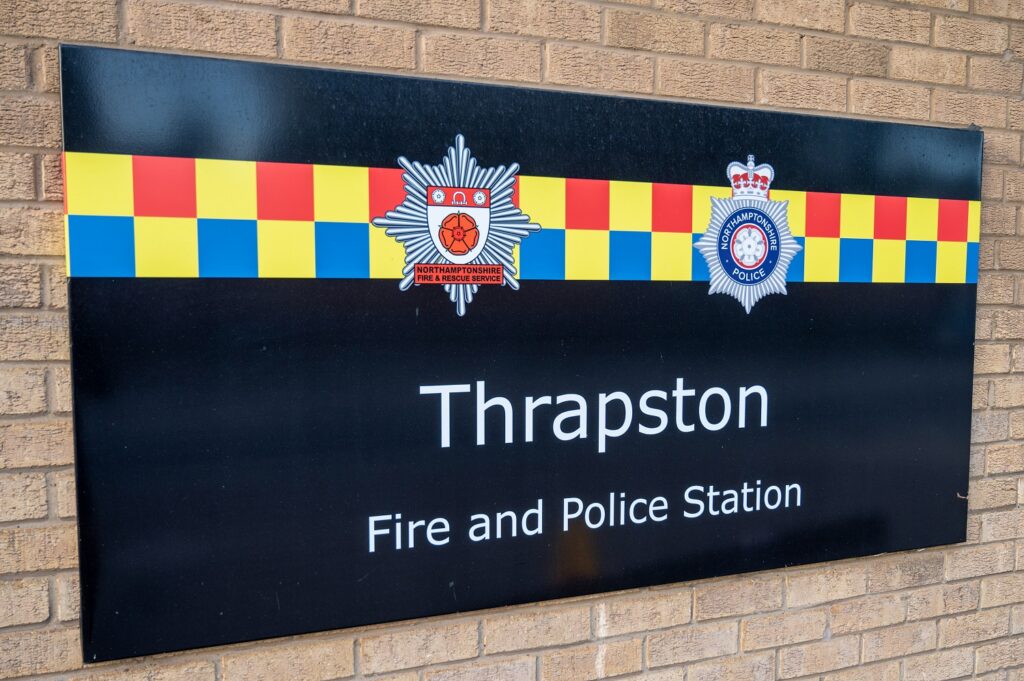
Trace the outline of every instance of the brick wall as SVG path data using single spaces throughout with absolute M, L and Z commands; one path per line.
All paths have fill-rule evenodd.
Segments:
M 882 681 L 976 678 L 988 681 L 1024 681 L 1024 427 L 1024 228 L 1019 215 L 1024 193 L 1020 130 L 1024 130 L 1024 0 L 638 0 L 634 3 L 554 0 L 0 0 L 0 679 L 23 677 L 102 681 L 260 680 L 361 678 L 394 681 L 444 681 L 639 678 L 692 681 L 798 679 Z M 521 83 L 574 90 L 607 91 L 874 118 L 983 126 L 986 135 L 970 501 L 969 542 L 962 546 L 835 563 L 401 624 L 200 651 L 80 669 L 65 277 L 62 261 L 59 92 L 56 44 L 62 40 Z

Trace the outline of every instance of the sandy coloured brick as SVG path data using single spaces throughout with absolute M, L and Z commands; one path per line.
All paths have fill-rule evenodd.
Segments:
M 539 610 L 488 617 L 483 622 L 483 647 L 486 654 L 572 643 L 583 641 L 590 637 L 590 615 L 589 608 L 578 607 L 565 609 L 560 608 Z
M 732 654 L 738 651 L 738 624 L 733 622 L 695 624 L 648 636 L 648 665 L 652 667 L 671 665 Z
M 805 109 L 813 109 L 825 111 L 845 111 L 847 107 L 847 82 L 845 78 L 837 76 L 769 70 L 765 69 L 760 72 L 760 93 L 758 99 L 759 103 L 786 108 Z
M 62 255 L 64 251 L 64 231 L 62 214 L 59 209 L 50 207 L 0 206 L 0 255 Z
M 541 78 L 541 43 L 535 40 L 519 38 L 470 36 L 453 33 L 431 33 L 424 36 L 422 67 L 426 72 L 478 78 L 531 82 L 539 82 Z
M 748 19 L 753 17 L 754 0 L 658 0 L 657 4 L 670 10 L 686 14 L 737 19 Z M 638 1 L 643 5 L 643 0 Z
M 0 24 L 8 35 L 27 36 L 68 40 L 84 40 L 100 42 L 113 42 L 117 36 L 117 0 L 18 0 L 14 2 L 0 2 Z
M 72 568 L 77 566 L 77 539 L 74 524 L 63 524 L 59 525 L 27 527 L 14 527 L 0 529 L 0 574 Z
M 827 673 L 821 677 L 822 681 L 900 681 L 900 663 L 895 660 L 867 665 L 860 665 L 853 668 Z
M 712 63 L 683 59 L 661 58 L 659 62 L 659 80 L 657 86 L 657 93 L 665 95 L 714 101 L 752 103 L 754 99 L 754 68 L 736 64 Z
M 72 444 L 71 423 L 67 421 L 17 421 L 0 425 L 0 468 L 21 468 L 39 466 L 65 465 L 72 463 Z
M 795 32 L 733 24 L 715 24 L 710 27 L 708 36 L 709 54 L 712 58 L 739 61 L 749 61 L 757 63 L 795 66 L 799 65 L 801 57 L 800 35 Z
M 349 639 L 330 639 L 259 648 L 248 651 L 224 655 L 221 662 L 221 678 L 225 681 L 274 681 L 285 678 L 307 681 L 327 681 L 352 676 L 354 672 L 353 640 Z
M 875 596 L 869 596 L 833 604 L 829 609 L 830 632 L 836 635 L 856 632 L 900 623 L 905 620 L 907 608 L 905 598 L 898 594 L 884 594 Z
M 788 607 L 800 607 L 848 598 L 864 594 L 867 589 L 867 574 L 863 565 L 845 565 L 791 574 L 786 576 L 786 603 Z
M 998 608 L 944 618 L 939 621 L 939 647 L 948 648 L 981 642 L 1009 635 L 1009 608 Z
M 1014 287 L 1014 276 L 991 273 L 980 273 L 978 287 L 978 304 L 1009 304 L 1013 303 Z
M 1008 478 L 989 478 L 972 480 L 969 491 L 968 505 L 970 510 L 983 510 L 1015 505 L 1017 501 L 1018 484 L 1016 478 L 1010 477 Z
M 762 0 L 755 6 L 755 18 L 761 22 L 779 24 L 842 33 L 844 29 L 846 6 L 845 0 Z
M 825 641 L 806 644 L 782 649 L 779 653 L 779 663 L 778 678 L 785 679 L 822 673 L 855 665 L 859 660 L 860 639 L 856 636 L 844 636 Z
M 771 681 L 774 677 L 774 655 L 770 653 L 758 653 L 718 659 L 696 664 L 688 668 L 687 681 Z
M 695 619 L 702 620 L 731 616 L 744 615 L 781 608 L 783 601 L 783 580 L 780 576 L 734 577 L 726 581 L 702 585 L 695 588 Z
M 605 13 L 605 41 L 608 45 L 616 47 L 692 55 L 701 55 L 704 51 L 704 23 L 683 17 L 636 10 L 625 10 L 611 9 Z
M 213 681 L 216 677 L 216 671 L 213 661 L 196 661 L 177 664 L 165 662 L 137 664 L 117 669 L 102 669 L 98 671 L 73 676 L 69 681 Z
M 358 15 L 372 18 L 458 28 L 479 28 L 481 21 L 480 17 L 481 3 L 477 0 L 360 0 L 357 11 Z
M 974 89 L 991 90 L 1009 93 L 1019 93 L 1024 79 L 1024 65 L 1001 58 L 989 57 L 971 57 L 969 86 Z
M 976 673 L 983 673 L 999 669 L 1018 666 L 1024 658 L 1024 637 L 1015 637 L 980 646 L 976 650 L 976 664 L 975 669 Z
M 294 59 L 330 64 L 353 65 L 400 69 L 412 69 L 415 65 L 415 31 L 409 28 L 361 23 L 331 18 L 285 17 L 282 22 L 284 56 Z
M 691 621 L 691 611 L 692 591 L 687 589 L 682 591 L 655 591 L 636 596 L 610 599 L 594 606 L 594 624 L 595 634 L 599 637 L 616 636 L 634 632 L 654 630 L 683 625 Z
M 795 610 L 750 617 L 742 621 L 740 634 L 742 650 L 749 651 L 775 647 L 821 639 L 825 633 L 828 619 L 824 610 Z
M 1005 98 L 999 96 L 969 93 L 937 89 L 933 92 L 934 120 L 939 122 L 968 125 L 973 124 L 984 126 L 1003 127 L 1006 123 L 1007 102 Z
M 475 657 L 478 652 L 478 626 L 476 622 L 457 622 L 426 625 L 364 637 L 360 641 L 361 672 L 371 674 L 410 668 L 418 666 L 447 662 Z
M 23 579 L 7 581 L 0 581 L 0 628 L 6 627 L 44 622 L 49 616 L 49 605 L 48 584 L 45 578 L 39 579 Z
M 520 657 L 481 664 L 475 662 L 433 670 L 429 670 L 424 673 L 424 681 L 490 681 L 498 679 L 505 681 L 535 681 L 536 660 L 532 657 Z M 394 681 L 419 681 L 419 675 L 414 672 L 410 678 L 394 679 Z M 390 681 L 391 677 L 383 678 L 374 676 L 374 681 Z
M 36 472 L 29 473 L 6 473 L 0 474 L 0 522 L 21 521 L 46 517 L 48 510 L 45 474 Z
M 61 143 L 60 109 L 58 101 L 51 96 L 45 95 L 15 94 L 2 94 L 0 98 L 0 145 L 55 148 L 59 147 Z
M 614 641 L 559 649 L 540 655 L 540 681 L 558 681 L 569 680 L 588 681 L 607 678 L 640 671 L 642 667 L 642 639 L 634 639 Z
M 0 635 L 0 680 L 36 674 L 55 673 L 79 668 L 82 664 L 80 639 L 77 627 L 69 628 L 38 630 L 25 630 Z
M 931 26 L 931 16 L 928 12 L 912 9 L 855 2 L 849 8 L 847 30 L 850 34 L 867 38 L 904 42 L 927 44 L 930 40 Z
M 947 550 L 946 555 L 945 575 L 947 580 L 956 580 L 1013 571 L 1015 558 L 1013 542 L 998 543 L 964 547 Z
M 57 618 L 63 622 L 72 621 L 78 619 L 80 615 L 80 581 L 77 571 L 60 575 L 55 578 Z
M 619 51 L 564 44 L 548 44 L 546 81 L 556 84 L 632 92 L 653 92 L 653 61 L 650 57 Z
M 1006 413 L 996 412 L 981 412 L 972 415 L 972 443 L 984 443 L 1002 440 L 1007 437 L 1009 421 Z M 993 327 L 996 322 L 993 318 Z
M 895 626 L 863 633 L 863 658 L 865 662 L 870 662 L 927 651 L 936 648 L 937 638 L 935 623 L 925 621 Z
M 22 415 L 39 413 L 46 410 L 46 381 L 45 368 L 35 367 L 0 366 L 0 415 Z M 0 286 L 3 286 L 3 272 L 4 266 L 0 264 Z
M 970 675 L 973 670 L 974 657 L 973 650 L 968 648 L 953 650 L 946 650 L 923 654 L 907 658 L 904 663 L 904 681 L 938 681 Z
M 490 0 L 487 27 L 489 31 L 513 34 L 599 43 L 601 36 L 601 7 L 581 0 Z
M 861 76 L 885 77 L 891 48 L 886 45 L 867 41 L 819 36 L 805 36 L 803 40 L 806 63 L 806 67 L 813 70 L 826 71 Z
M 916 86 L 870 81 L 855 80 L 850 82 L 850 112 L 858 114 L 915 120 L 925 120 L 929 119 L 931 94 L 928 88 Z
M 33 159 L 32 155 L 23 153 L 0 152 L 0 200 L 30 200 L 35 198 Z M 0 72 L 0 79 L 2 79 L 2 72 Z
M 985 52 L 999 54 L 1008 48 L 1008 28 L 1006 24 L 989 20 L 969 18 L 964 16 L 939 14 L 935 19 L 935 46 L 972 52 Z
M 258 56 L 275 56 L 277 47 L 276 22 L 274 15 L 263 11 L 157 0 L 128 0 L 126 11 L 129 41 L 138 46 Z

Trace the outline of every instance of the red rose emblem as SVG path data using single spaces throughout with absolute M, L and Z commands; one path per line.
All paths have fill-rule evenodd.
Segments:
M 474 219 L 469 214 L 454 213 L 444 218 L 439 234 L 440 241 L 447 250 L 454 255 L 465 255 L 476 246 L 479 239 L 479 233 Z

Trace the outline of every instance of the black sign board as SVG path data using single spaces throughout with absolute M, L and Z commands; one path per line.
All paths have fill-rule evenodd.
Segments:
M 483 608 L 958 542 L 965 538 L 982 140 L 981 132 L 82 47 L 61 49 L 84 657 L 96 661 Z

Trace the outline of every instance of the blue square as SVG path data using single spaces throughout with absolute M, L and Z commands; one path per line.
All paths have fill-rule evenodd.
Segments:
M 978 280 L 979 258 L 979 243 L 967 243 L 967 260 L 966 283 L 972 284 L 976 284 Z
M 209 219 L 200 218 L 198 222 L 199 277 L 258 277 L 257 221 L 253 220 Z
M 369 223 L 315 222 L 315 244 L 316 276 L 322 278 L 369 278 Z
M 906 241 L 906 248 L 905 279 L 906 283 L 935 283 L 936 273 L 936 258 L 937 246 L 936 242 L 914 241 Z
M 649 281 L 651 277 L 651 232 L 611 231 L 609 243 L 609 279 L 614 280 L 636 280 Z
M 520 251 L 520 279 L 555 280 L 565 280 L 565 231 L 558 229 L 543 229 L 538 232 L 531 234 L 521 242 Z
M 805 258 L 805 237 L 793 237 L 800 247 L 800 249 L 794 256 L 789 265 L 786 278 L 787 282 L 804 282 Z
M 866 239 L 842 238 L 840 244 L 839 282 L 871 283 L 873 266 L 873 239 Z
M 710 281 L 710 274 L 706 259 L 702 253 L 697 248 L 693 248 L 691 257 L 692 271 L 691 281 Z M 695 245 L 699 240 L 695 239 L 694 241 Z
M 115 217 L 70 215 L 68 219 L 68 227 L 70 276 L 97 277 L 135 277 L 134 217 Z

